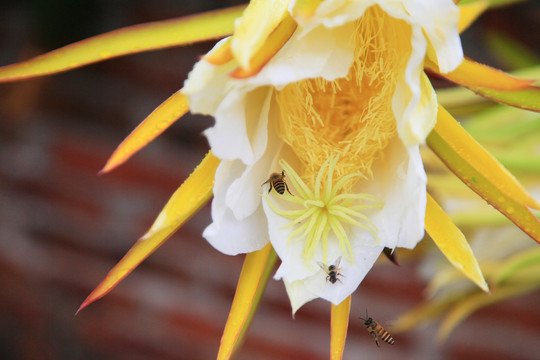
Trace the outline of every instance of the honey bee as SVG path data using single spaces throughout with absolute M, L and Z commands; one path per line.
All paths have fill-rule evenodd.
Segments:
M 393 345 L 395 342 L 394 338 L 376 321 L 369 317 L 366 309 L 366 319 L 362 318 L 359 319 L 364 320 L 364 324 L 369 332 L 374 338 L 377 346 L 380 347 L 378 340 L 379 338 L 388 344 Z
M 337 277 L 340 276 L 344 276 L 343 274 L 339 273 L 340 270 L 339 265 L 341 260 L 341 256 L 339 257 L 338 257 L 334 265 L 327 266 L 327 265 L 320 262 L 316 262 L 322 270 L 327 274 L 326 280 L 334 284 L 338 281 L 341 282 L 341 280 Z
M 284 193 L 286 189 L 288 193 L 292 195 L 289 190 L 288 186 L 284 179 L 285 177 L 285 172 L 283 171 L 282 170 L 281 174 L 277 173 L 272 173 L 267 181 L 262 184 L 261 186 L 263 186 L 268 183 L 270 183 L 270 184 L 268 192 L 269 194 L 273 187 L 274 188 L 276 192 L 282 195 L 284 194 Z

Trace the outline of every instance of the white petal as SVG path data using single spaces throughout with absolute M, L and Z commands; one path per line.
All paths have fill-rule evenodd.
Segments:
M 197 62 L 185 81 L 182 93 L 188 96 L 191 113 L 199 113 L 209 115 L 213 115 L 221 102 L 222 101 L 230 80 L 229 74 L 234 68 L 232 63 L 226 64 L 222 66 L 214 66 L 203 60 Z M 225 41 L 225 38 L 214 46 L 213 50 L 222 46 Z
M 245 79 L 245 84 L 252 86 L 260 86 L 271 85 L 279 89 L 290 83 L 310 78 L 322 77 L 328 80 L 333 80 L 337 78 L 346 76 L 353 61 L 354 44 L 351 40 L 351 34 L 354 28 L 352 22 L 333 29 L 318 28 L 300 38 L 299 30 L 295 32 L 287 42 L 256 76 Z
M 295 229 L 290 227 L 284 228 L 291 221 L 278 215 L 269 207 L 266 195 L 262 200 L 263 207 L 268 223 L 268 235 L 276 252 L 282 261 L 274 277 L 277 281 L 286 273 L 290 282 L 297 280 L 303 279 L 309 276 L 318 269 L 314 263 L 310 264 L 306 264 L 302 257 L 304 246 L 303 241 L 288 241 L 288 235 Z
M 455 69 L 461 62 L 463 58 L 463 52 L 457 26 L 459 15 L 459 9 L 453 1 L 445 0 L 431 0 L 429 1 L 419 0 L 404 2 L 404 4 L 416 23 L 422 25 L 423 31 L 427 37 L 436 54 L 439 68 L 443 73 L 449 72 Z
M 267 225 L 265 216 L 260 206 L 255 212 L 248 217 L 240 221 L 237 220 L 229 209 L 226 209 L 222 217 L 208 226 L 202 234 L 212 246 L 222 253 L 229 255 L 236 255 L 240 253 L 248 253 L 259 250 L 265 246 L 268 242 L 268 238 L 264 230 Z
M 406 146 L 415 146 L 424 143 L 427 136 L 436 124 L 438 104 L 437 101 L 436 94 L 427 76 L 423 72 L 421 75 L 420 96 L 420 100 L 417 105 L 412 114 L 408 119 L 403 119 L 399 127 L 399 133 L 400 137 Z
M 245 170 L 246 166 L 239 161 L 231 161 L 223 160 L 216 171 L 214 186 L 214 198 L 212 202 L 212 217 L 213 223 L 206 228 L 203 235 L 209 242 L 213 246 L 218 250 L 226 254 L 233 255 L 240 253 L 245 253 L 261 249 L 268 242 L 268 238 L 265 230 L 267 225 L 265 216 L 260 207 L 255 211 L 241 221 L 237 220 L 232 211 L 226 206 L 226 195 L 229 184 L 237 178 L 240 177 Z
M 287 276 L 283 278 L 293 310 L 293 314 L 302 306 L 306 303 L 316 298 L 322 298 L 336 305 L 338 305 L 356 290 L 364 278 L 371 269 L 382 251 L 383 247 L 379 246 L 364 246 L 360 244 L 353 244 L 354 264 L 349 263 L 346 259 L 342 259 L 339 269 L 340 276 L 337 276 L 339 280 L 333 283 L 327 280 L 327 275 L 323 270 L 319 269 L 310 276 L 302 280 L 290 281 Z
M 289 294 L 293 307 L 302 305 L 314 297 L 321 297 L 337 305 L 354 291 L 371 268 L 384 247 L 380 244 L 375 244 L 371 232 L 363 228 L 345 225 L 349 230 L 353 252 L 354 264 L 349 263 L 345 258 L 338 241 L 331 231 L 328 238 L 328 254 L 327 265 L 334 265 L 338 257 L 342 258 L 340 266 L 343 271 L 339 271 L 344 275 L 335 285 L 326 280 L 327 274 L 317 266 L 317 262 L 324 263 L 322 246 L 318 247 L 313 257 L 307 261 L 302 256 L 304 249 L 304 240 L 288 241 L 289 234 L 293 231 L 294 227 L 283 228 L 291 221 L 276 214 L 268 205 L 268 200 L 263 197 L 263 205 L 268 221 L 268 228 L 270 239 L 275 250 L 282 262 L 274 277 L 277 280 L 281 279 L 293 285 L 294 293 Z
M 302 30 L 301 37 L 315 28 L 321 26 L 328 28 L 338 27 L 359 18 L 367 8 L 373 5 L 374 1 L 355 1 L 353 2 L 341 0 L 326 0 L 319 5 L 314 13 L 311 17 L 307 18 L 300 17 L 295 19 L 299 24 Z M 293 7 L 291 3 L 290 8 L 290 13 Z
M 317 295 L 309 291 L 305 286 L 303 281 L 297 281 L 289 282 L 284 279 L 284 282 L 289 299 L 291 303 L 292 311 L 293 316 L 299 308 L 308 302 L 318 297 Z
M 241 220 L 252 214 L 260 205 L 263 192 L 262 184 L 267 180 L 271 172 L 272 166 L 282 146 L 283 142 L 278 136 L 274 127 L 268 128 L 268 144 L 262 157 L 255 163 L 246 167 L 242 174 L 238 178 L 234 179 L 226 191 L 226 206 L 231 209 L 236 219 Z
M 354 257 L 354 264 L 350 264 L 346 259 L 342 259 L 340 272 L 343 276 L 339 278 L 341 280 L 333 284 L 327 281 L 325 275 L 324 278 L 325 283 L 322 291 L 319 296 L 331 302 L 335 305 L 338 305 L 355 291 L 372 267 L 383 249 L 383 246 L 365 246 L 353 240 L 352 245 Z M 365 232 L 367 230 L 356 228 L 359 231 Z
M 268 115 L 273 89 L 264 87 L 247 93 L 236 91 L 230 91 L 225 97 L 215 112 L 216 122 L 215 126 L 205 131 L 211 147 L 216 156 L 223 159 L 240 159 L 246 164 L 252 164 L 260 159 L 266 148 L 267 141 Z
M 388 146 L 383 160 L 375 164 L 373 170 L 374 176 L 373 180 L 359 183 L 358 187 L 361 191 L 377 196 L 384 202 L 383 208 L 368 215 L 370 219 L 377 228 L 379 245 L 391 248 L 399 247 L 412 248 L 423 238 L 426 200 L 426 189 L 427 179 L 420 155 L 418 146 L 406 148 L 399 139 L 395 139 Z M 355 232 L 352 237 L 361 243 L 369 243 L 373 239 L 370 233 Z
M 342 25 L 360 18 L 364 14 L 365 10 L 374 5 L 378 5 L 391 16 L 409 21 L 410 15 L 406 10 L 401 1 L 389 0 L 371 0 L 357 1 L 335 0 L 326 0 L 319 5 L 312 17 L 306 19 L 300 18 L 296 19 L 302 28 L 302 35 L 321 25 L 328 28 L 338 27 Z
M 226 198 L 226 193 L 230 183 L 242 175 L 245 170 L 246 166 L 239 161 L 222 160 L 216 171 L 213 190 L 214 197 L 212 201 L 212 206 L 211 210 L 212 214 L 212 218 L 215 222 L 222 217 L 227 209 Z
M 405 70 L 404 78 L 398 82 L 392 101 L 392 109 L 397 122 L 398 132 L 401 138 L 405 138 L 410 141 L 407 137 L 405 129 L 409 127 L 408 123 L 414 121 L 424 121 L 420 119 L 413 118 L 414 112 L 418 106 L 422 94 L 421 87 L 421 75 L 423 72 L 423 64 L 427 43 L 420 27 L 413 27 L 411 40 L 413 49 Z M 411 145 L 415 145 L 425 141 L 423 139 L 419 142 Z

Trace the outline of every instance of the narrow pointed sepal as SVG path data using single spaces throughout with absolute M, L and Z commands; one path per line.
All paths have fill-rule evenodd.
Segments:
M 236 22 L 231 44 L 231 49 L 240 66 L 244 71 L 249 72 L 256 70 L 254 67 L 254 59 L 259 53 L 264 52 L 264 48 L 269 46 L 273 47 L 270 39 L 274 37 L 276 32 L 278 32 L 284 20 L 290 17 L 288 10 L 289 0 L 276 0 L 272 1 L 260 0 L 251 0 L 242 17 Z
M 232 37 L 227 37 L 229 38 L 224 39 L 220 46 L 215 47 L 208 53 L 203 57 L 205 61 L 213 65 L 217 66 L 225 64 L 230 61 L 234 58 L 231 48 Z
M 261 297 L 274 268 L 277 259 L 277 255 L 269 242 L 263 249 L 247 254 L 242 268 L 235 295 L 221 341 L 217 359 L 220 360 L 229 360 L 239 348 L 242 343 L 259 303 Z
M 540 205 L 521 185 L 514 176 L 485 149 L 469 135 L 457 121 L 440 105 L 438 109 L 436 126 L 430 135 L 434 133 L 441 137 L 456 153 L 478 172 L 492 181 L 494 185 L 502 192 L 519 203 L 525 206 L 536 209 L 540 209 Z M 431 148 L 431 143 L 428 138 L 428 144 Z M 438 156 L 440 152 L 436 152 Z
M 233 32 L 235 19 L 241 15 L 245 7 L 244 5 L 179 18 L 136 25 L 116 30 L 86 39 L 66 46 L 23 62 L 10 65 L 0 68 L 0 82 L 12 81 L 61 72 L 93 63 L 124 55 L 165 48 L 190 44 L 197 42 L 225 37 Z
M 268 36 L 265 40 L 265 46 L 261 48 L 257 52 L 252 54 L 246 67 L 240 66 L 231 73 L 232 78 L 247 78 L 256 75 L 264 66 L 285 44 L 290 38 L 296 29 L 297 25 L 293 18 L 290 16 L 286 16 Z
M 205 158 L 188 178 L 171 197 L 148 232 L 140 238 L 124 257 L 113 268 L 106 277 L 86 299 L 78 309 L 77 313 L 90 304 L 110 292 L 115 286 L 135 269 L 138 265 L 158 248 L 182 225 L 202 207 L 211 198 L 215 173 L 220 160 L 209 152 Z
M 439 206 L 428 193 L 427 198 L 425 222 L 425 227 L 426 231 L 441 251 L 454 267 L 455 267 L 476 284 L 485 292 L 489 292 L 488 286 L 481 271 L 478 263 L 472 251 L 463 234 L 455 225 L 444 211 Z
M 189 109 L 188 101 L 185 95 L 179 90 L 171 96 L 154 110 L 150 115 L 139 124 L 117 148 L 111 156 L 104 167 L 100 172 L 100 174 L 108 173 L 125 162 L 134 154 L 158 136 L 177 120 L 185 114 Z
M 499 70 L 483 64 L 478 63 L 470 59 L 465 58 L 459 66 L 454 71 L 447 73 L 441 73 L 432 61 L 426 59 L 425 67 L 450 81 L 462 86 L 469 87 L 475 87 L 486 88 L 503 91 L 510 91 L 521 90 L 531 88 L 535 80 L 518 78 Z
M 540 243 L 540 222 L 527 207 L 538 209 L 538 204 L 506 169 L 469 135 L 445 109 L 439 106 L 437 125 L 427 138 L 427 144 L 434 152 L 457 177 L 535 240 Z
M 351 295 L 338 305 L 331 304 L 331 329 L 330 360 L 341 360 L 343 356 L 349 321 L 351 302 Z
M 487 88 L 483 87 L 467 86 L 468 89 L 485 98 L 503 104 L 530 111 L 540 112 L 540 87 L 536 86 L 530 86 L 524 89 L 518 90 L 500 90 Z

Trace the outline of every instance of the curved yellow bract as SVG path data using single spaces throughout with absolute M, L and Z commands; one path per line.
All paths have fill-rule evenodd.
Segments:
M 427 232 L 441 251 L 452 264 L 455 267 L 463 273 L 483 290 L 487 292 L 489 291 L 487 284 L 483 276 L 477 261 L 473 253 L 462 232 L 456 227 L 448 216 L 438 205 L 428 193 L 427 198 L 425 221 L 425 228 Z
M 173 234 L 211 198 L 215 173 L 220 161 L 210 151 L 204 159 L 187 179 L 171 197 L 147 233 L 137 241 L 129 251 L 112 270 L 108 273 L 106 277 L 85 300 L 78 310 L 78 312 L 93 302 L 99 299 L 112 290 L 115 286 L 135 269 L 138 265 L 158 248 Z
M 252 58 L 264 48 L 267 46 L 267 39 L 284 19 L 289 16 L 288 9 L 289 0 L 276 0 L 272 1 L 262 0 L 252 0 L 244 12 L 242 16 L 235 25 L 231 46 L 232 52 L 242 68 L 246 70 L 253 70 Z
M 510 91 L 526 89 L 532 86 L 535 80 L 517 78 L 502 71 L 476 62 L 469 59 L 463 59 L 463 62 L 453 71 L 449 73 L 442 73 L 438 71 L 438 67 L 431 60 L 426 60 L 425 67 L 450 81 L 462 86 L 468 86 L 483 87 L 496 90 L 503 90 Z
M 129 159 L 134 154 L 158 136 L 189 110 L 189 106 L 186 96 L 179 90 L 171 96 L 151 113 L 148 117 L 141 122 L 116 149 L 109 159 L 104 167 L 100 172 L 100 174 L 106 173 L 111 171 Z
M 12 81 L 61 72 L 93 63 L 124 55 L 176 46 L 185 45 L 206 40 L 217 39 L 230 35 L 233 31 L 235 19 L 241 15 L 245 6 L 237 6 L 221 10 L 210 11 L 205 13 L 173 19 L 148 23 L 127 27 L 82 40 L 23 62 L 0 68 L 0 82 Z
M 337 306 L 333 304 L 331 306 L 331 330 L 330 360 L 341 360 L 342 358 L 345 345 L 349 321 L 351 301 L 351 296 L 350 296 Z
M 247 254 L 243 266 L 238 283 L 235 295 L 221 341 L 217 359 L 220 360 L 228 360 L 237 349 L 250 323 L 271 273 L 277 259 L 277 255 L 269 242 L 263 249 Z
M 504 194 L 515 201 L 524 206 L 536 209 L 540 209 L 540 205 L 536 201 L 521 185 L 511 173 L 505 168 L 486 150 L 468 134 L 454 118 L 441 106 L 439 106 L 437 118 L 437 123 L 433 131 L 438 135 L 464 160 L 487 179 L 498 189 Z

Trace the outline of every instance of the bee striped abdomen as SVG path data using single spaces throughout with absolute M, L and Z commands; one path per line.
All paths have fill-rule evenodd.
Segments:
M 395 342 L 394 338 L 376 321 L 369 317 L 367 319 L 363 319 L 366 327 L 368 331 L 374 338 L 376 344 L 379 348 L 379 338 L 388 344 L 393 345 Z M 367 317 L 367 310 L 366 315 Z
M 280 173 L 272 173 L 269 178 L 263 185 L 267 184 L 268 183 L 270 184 L 268 192 L 269 194 L 273 188 L 278 194 L 283 195 L 285 192 L 285 190 L 290 193 L 289 189 L 284 179 L 285 177 L 285 173 L 283 170 L 280 175 Z
M 275 191 L 282 195 L 284 194 L 285 190 L 286 189 L 284 180 L 281 179 L 273 182 L 272 185 L 274 187 Z
M 390 335 L 388 331 L 387 331 L 379 325 L 378 334 L 379 337 L 385 342 L 391 345 L 393 345 L 395 342 L 394 338 Z

